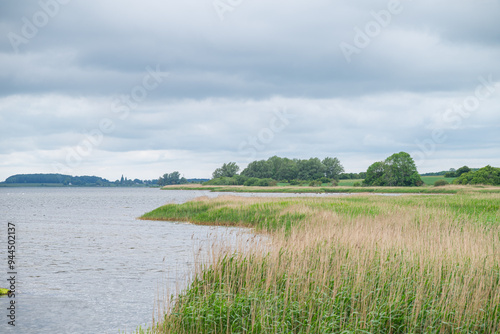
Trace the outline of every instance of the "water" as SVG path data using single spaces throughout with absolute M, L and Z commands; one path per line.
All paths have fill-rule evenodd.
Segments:
M 133 188 L 0 188 L 0 226 L 2 238 L 0 242 L 0 287 L 7 287 L 7 222 L 15 223 L 16 232 L 16 327 L 7 325 L 7 309 L 10 298 L 0 297 L 0 333 L 117 333 L 121 331 L 132 332 L 138 325 L 151 323 L 155 301 L 158 296 L 158 287 L 168 286 L 173 291 L 179 282 L 183 283 L 192 270 L 196 254 L 200 246 L 205 247 L 215 238 L 248 230 L 233 228 L 199 226 L 183 223 L 136 220 L 138 216 L 168 202 L 180 203 L 201 195 L 218 196 L 207 192 L 175 191 L 161 191 L 157 189 Z
M 163 191 L 145 188 L 0 188 L 0 226 L 2 238 L 0 242 L 0 287 L 7 287 L 7 230 L 9 222 L 16 225 L 16 327 L 8 326 L 7 308 L 11 299 L 0 297 L 0 333 L 117 333 L 121 331 L 132 332 L 137 326 L 151 323 L 159 291 L 166 287 L 173 293 L 176 286 L 183 287 L 192 271 L 199 248 L 206 249 L 214 239 L 227 238 L 233 239 L 238 235 L 248 236 L 251 231 L 246 229 L 199 226 L 184 223 L 136 220 L 140 215 L 167 203 L 181 203 L 199 196 L 215 197 L 221 195 L 274 197 L 317 196 L 335 196 L 330 194 L 223 193 L 219 194 L 206 191 Z

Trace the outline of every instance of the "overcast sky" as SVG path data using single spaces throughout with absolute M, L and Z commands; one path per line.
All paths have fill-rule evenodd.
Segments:
M 130 178 L 150 179 L 177 170 L 187 177 L 210 177 L 213 170 L 225 162 L 235 161 L 243 168 L 251 161 L 276 155 L 289 158 L 338 157 L 348 173 L 365 171 L 370 164 L 402 150 L 412 154 L 420 172 L 447 170 L 465 165 L 471 167 L 500 166 L 500 0 L 341 1 L 337 0 L 286 1 L 282 0 L 165 0 L 125 1 L 41 0 L 41 1 L 0 1 L 0 181 L 15 173 L 61 173 L 75 175 L 97 175 L 116 181 L 122 174 Z

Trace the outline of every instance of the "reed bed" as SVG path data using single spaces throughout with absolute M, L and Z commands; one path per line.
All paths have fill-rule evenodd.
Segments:
M 241 245 L 242 251 L 229 250 L 220 242 L 214 247 L 208 264 L 200 267 L 188 289 L 173 298 L 163 318 L 150 331 L 160 333 L 500 333 L 500 194 L 462 194 L 450 196 L 416 196 L 386 197 L 363 195 L 338 198 L 246 198 L 236 197 L 202 198 L 180 205 L 167 205 L 144 215 L 142 219 L 184 220 L 196 223 L 253 227 L 258 231 L 268 234 L 272 242 Z

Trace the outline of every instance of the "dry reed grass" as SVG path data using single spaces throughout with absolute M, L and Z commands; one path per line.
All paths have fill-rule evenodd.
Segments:
M 393 198 L 370 196 L 354 196 L 347 198 L 246 198 L 238 197 L 200 198 L 183 206 L 168 206 L 161 213 L 168 219 L 182 211 L 187 214 L 177 218 L 216 224 L 231 222 L 238 225 L 253 226 L 270 234 L 272 242 L 245 241 L 237 251 L 226 249 L 220 242 L 213 246 L 209 264 L 201 268 L 189 289 L 175 298 L 164 318 L 155 328 L 156 332 L 187 333 L 494 333 L 500 331 L 500 194 L 465 194 L 458 196 L 408 196 Z

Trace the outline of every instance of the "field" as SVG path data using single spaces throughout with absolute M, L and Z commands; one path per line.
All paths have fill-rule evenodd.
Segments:
M 352 186 L 356 183 L 358 182 L 360 183 L 364 180 L 362 179 L 347 179 L 343 180 L 339 180 L 338 186 Z
M 141 219 L 188 221 L 192 223 L 252 227 L 270 237 L 270 242 L 243 241 L 239 252 L 230 252 L 220 244 L 213 249 L 209 265 L 202 266 L 188 289 L 172 299 L 165 315 L 150 331 L 161 333 L 494 333 L 500 331 L 500 193 L 461 193 L 456 195 L 426 195 L 393 197 L 366 195 L 325 198 L 245 198 L 228 196 L 212 199 L 202 198 L 180 205 L 166 205 L 144 215 Z
M 453 182 L 456 178 L 446 178 L 443 176 L 421 176 L 421 178 L 425 185 L 429 185 L 430 186 L 434 185 L 435 181 L 441 180 L 445 180 L 449 183 L 452 184 Z

